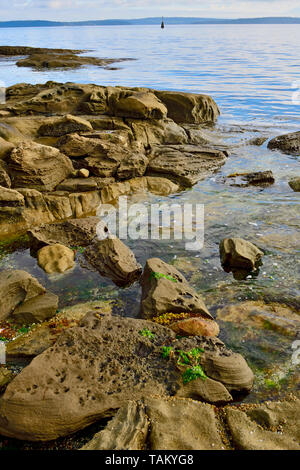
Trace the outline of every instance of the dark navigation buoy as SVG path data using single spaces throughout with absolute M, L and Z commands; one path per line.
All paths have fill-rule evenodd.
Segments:
M 164 21 L 162 17 L 161 28 L 162 29 L 166 28 L 165 27 Z

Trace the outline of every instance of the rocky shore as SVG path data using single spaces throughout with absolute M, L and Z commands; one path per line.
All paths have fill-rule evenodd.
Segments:
M 16 65 L 19 67 L 28 67 L 34 70 L 61 69 L 76 69 L 88 65 L 92 65 L 109 69 L 117 69 L 116 65 L 112 68 L 112 64 L 130 60 L 129 58 L 112 59 L 104 58 L 98 58 L 81 55 L 90 51 L 81 50 L 59 49 L 38 48 L 19 46 L 0 46 L 0 59 L 8 57 L 15 58 L 16 56 Z
M 291 395 L 280 402 L 233 406 L 238 397 L 251 393 L 254 380 L 253 372 L 241 354 L 233 351 L 219 338 L 220 328 L 219 320 L 236 312 L 228 305 L 216 317 L 207 307 L 202 295 L 193 288 L 180 270 L 159 258 L 149 258 L 144 266 L 139 264 L 134 253 L 120 240 L 112 236 L 100 241 L 97 236 L 100 219 L 95 215 L 100 204 L 115 203 L 121 195 L 139 194 L 145 201 L 149 193 L 165 196 L 179 193 L 215 173 L 230 157 L 228 149 L 213 142 L 203 130 L 203 126 L 213 126 L 219 115 L 218 106 L 210 96 L 142 88 L 106 87 L 93 85 L 48 82 L 43 85 L 18 84 L 7 89 L 6 103 L 0 106 L 0 239 L 26 235 L 31 254 L 47 275 L 68 272 L 76 263 L 74 247 L 82 249 L 84 259 L 101 276 L 124 288 L 137 282 L 141 285 L 140 318 L 125 318 L 115 314 L 110 301 L 87 302 L 58 311 L 59 298 L 25 270 L 7 269 L 0 271 L 0 338 L 7 340 L 6 351 L 9 364 L 21 359 L 28 364 L 18 374 L 9 367 L 0 367 L 0 431 L 4 448 L 11 439 L 43 443 L 69 437 L 96 423 L 109 422 L 84 445 L 83 449 L 149 449 L 153 450 L 226 449 L 299 449 L 299 398 Z M 266 253 L 254 244 L 241 238 L 219 238 L 220 265 L 238 280 L 257 271 Z M 270 140 L 268 148 L 299 155 L 300 132 Z M 274 183 L 272 172 L 256 172 L 246 175 L 229 175 L 229 179 L 242 178 L 242 185 L 264 185 Z M 45 51 L 21 49 L 18 54 L 28 54 L 28 61 L 36 65 Z M 292 178 L 290 188 L 299 191 L 299 180 Z M 0 54 L 12 55 L 17 51 L 3 50 Z M 79 51 L 67 51 L 75 57 Z

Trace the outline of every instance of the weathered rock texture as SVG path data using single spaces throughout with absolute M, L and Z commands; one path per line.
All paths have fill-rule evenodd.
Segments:
M 184 386 L 181 375 L 174 361 L 163 358 L 161 348 L 169 342 L 175 348 L 185 350 L 197 347 L 203 349 L 203 368 L 208 375 L 218 375 L 218 382 L 234 383 L 235 389 L 251 388 L 253 376 L 245 361 L 237 360 L 235 355 L 227 349 L 220 340 L 199 338 L 176 340 L 175 333 L 168 329 L 145 321 L 126 318 L 102 316 L 91 312 L 86 316 L 78 326 L 65 330 L 54 345 L 35 358 L 9 385 L 0 400 L 0 434 L 21 439 L 38 440 L 50 440 L 77 431 L 102 418 L 111 415 L 129 401 L 156 394 L 163 396 L 173 395 Z M 213 372 L 213 355 L 217 358 L 224 357 L 223 368 Z M 143 330 L 150 328 L 154 336 L 152 339 L 142 334 Z M 225 371 L 225 361 L 231 365 L 230 371 Z M 236 375 L 241 375 L 241 383 L 239 388 Z M 230 376 L 236 362 L 234 377 Z
M 235 447 L 241 450 L 300 450 L 300 429 L 299 425 L 300 413 L 300 399 L 293 399 L 289 401 L 279 402 L 268 402 L 247 411 L 243 411 L 239 409 L 226 408 L 227 421 Z
M 38 251 L 37 256 L 39 266 L 48 274 L 57 273 L 63 273 L 68 270 L 74 267 L 75 263 L 75 254 L 73 250 L 60 244 L 51 245 L 45 246 Z
M 130 59 L 106 59 L 77 55 L 87 51 L 82 50 L 60 49 L 39 48 L 22 46 L 0 46 L 0 56 L 9 56 L 13 57 L 24 56 L 28 56 L 17 60 L 16 65 L 20 67 L 30 67 L 36 70 L 55 69 L 75 69 L 85 65 L 91 65 L 103 67 L 107 67 L 115 62 L 119 62 Z
M 182 146 L 167 146 L 169 147 L 160 146 L 153 149 L 153 156 L 148 167 L 147 174 L 154 175 L 167 176 L 183 186 L 192 186 L 200 180 L 209 176 L 221 167 L 225 163 L 226 159 L 225 153 L 217 150 L 189 145 Z
M 280 150 L 285 153 L 290 154 L 300 155 L 300 131 L 292 133 L 291 133 L 276 137 L 269 142 L 268 147 L 268 148 L 272 149 L 276 149 Z
M 292 191 L 299 192 L 300 192 L 300 177 L 296 177 L 298 178 L 293 178 L 293 179 L 289 181 L 289 186 L 294 190 Z
M 54 315 L 57 309 L 58 303 L 58 297 L 50 293 L 33 277 L 25 271 L 17 270 L 5 270 L 0 273 L 0 321 L 12 316 L 15 321 L 30 323 L 37 321 L 42 321 Z
M 92 312 L 99 316 L 108 315 L 112 315 L 112 306 L 110 301 L 91 301 L 62 309 L 59 313 L 50 319 L 34 326 L 27 332 L 6 344 L 6 355 L 8 359 L 23 358 L 31 358 L 36 356 L 55 344 L 60 334 L 66 329 L 77 325 L 87 313 Z
M 97 226 L 100 222 L 100 218 L 96 217 L 87 217 L 89 218 L 71 219 L 61 223 L 42 225 L 38 228 L 34 228 L 28 231 L 28 233 L 30 240 L 30 244 L 33 249 L 37 251 L 44 246 L 48 245 L 61 244 L 70 247 L 83 246 L 88 246 L 95 239 L 97 234 L 96 230 Z
M 51 147 L 33 143 L 28 143 L 24 142 L 14 149 L 13 149 L 7 162 L 12 182 L 13 187 L 26 187 L 44 191 L 51 191 L 62 181 L 70 175 L 73 171 L 73 167 L 71 161 L 63 154 L 58 150 Z
M 280 402 L 267 402 L 260 405 L 253 405 L 246 407 L 225 407 L 225 424 L 220 417 L 220 413 L 210 405 L 176 398 L 166 399 L 159 397 L 151 397 L 139 402 L 130 402 L 122 408 L 109 423 L 104 430 L 97 434 L 82 450 L 142 450 L 146 448 L 150 450 L 223 450 L 299 450 L 299 424 L 300 400 L 295 398 Z M 136 424 L 136 431 L 132 424 Z
M 142 317 L 147 319 L 167 313 L 180 313 L 185 312 L 198 313 L 207 318 L 213 319 L 200 296 L 190 287 L 187 281 L 181 273 L 174 267 L 157 258 L 147 260 L 141 280 L 142 289 L 141 310 Z
M 48 123 L 44 124 L 40 127 L 38 131 L 39 135 L 44 136 L 51 136 L 58 137 L 63 135 L 78 132 L 76 133 L 92 131 L 93 128 L 90 122 L 77 116 L 73 116 L 68 114 L 62 118 L 53 122 L 54 123 Z
M 109 423 L 104 430 L 95 435 L 93 439 L 80 450 L 142 450 L 145 448 L 149 425 L 148 419 L 145 413 L 145 406 L 139 402 L 128 402 L 128 404 L 121 408 Z
M 226 272 L 230 272 L 232 270 L 239 269 L 243 270 L 250 271 L 254 270 L 259 264 L 264 253 L 260 250 L 254 245 L 251 242 L 238 238 L 223 239 L 220 244 L 220 253 L 221 263 L 223 267 Z
M 132 284 L 134 281 L 138 280 L 142 272 L 142 268 L 137 262 L 133 253 L 122 241 L 117 238 L 107 238 L 103 240 L 96 241 L 85 250 L 85 258 L 98 270 L 100 274 L 111 279 L 119 286 L 124 286 Z
M 4 199 L 0 203 L 0 236 L 26 231 L 32 227 L 67 219 L 95 215 L 100 203 L 115 202 L 117 197 L 138 192 L 150 192 L 161 195 L 175 193 L 211 175 L 225 163 L 227 153 L 216 149 L 211 140 L 203 138 L 201 130 L 196 127 L 205 122 L 214 122 L 219 113 L 216 103 L 208 96 L 185 93 L 161 92 L 146 88 L 107 87 L 81 84 L 48 82 L 43 85 L 18 84 L 6 89 L 6 104 L 0 105 L 0 158 L 4 159 L 0 167 L 0 187 L 16 189 L 25 197 L 12 207 Z M 24 61 L 34 61 L 44 55 L 42 50 L 33 52 L 26 48 L 8 48 L 4 54 L 9 54 L 14 50 L 26 50 L 30 57 Z

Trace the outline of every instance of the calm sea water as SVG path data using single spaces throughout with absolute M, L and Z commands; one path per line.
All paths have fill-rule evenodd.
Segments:
M 121 64 L 122 70 L 112 71 L 91 67 L 74 71 L 33 72 L 29 69 L 15 68 L 11 60 L 0 63 L 0 79 L 9 85 L 20 82 L 41 83 L 51 79 L 57 81 L 92 82 L 103 85 L 112 85 L 147 86 L 160 89 L 182 90 L 209 94 L 213 96 L 221 107 L 223 116 L 233 121 L 278 122 L 284 125 L 300 121 L 300 105 L 292 105 L 292 95 L 300 86 L 300 63 L 299 59 L 300 33 L 299 25 L 186 25 L 182 26 L 167 26 L 164 31 L 157 26 L 131 26 L 24 28 L 0 29 L 0 45 L 23 45 L 41 47 L 90 49 L 90 55 L 113 58 L 128 57 L 137 59 L 137 61 Z
M 212 177 L 200 182 L 190 190 L 168 198 L 151 197 L 149 202 L 159 200 L 201 203 L 205 204 L 205 244 L 200 253 L 186 252 L 179 241 L 126 242 L 134 251 L 139 262 L 143 265 L 148 257 L 157 256 L 173 264 L 184 273 L 195 288 L 203 294 L 207 305 L 214 313 L 221 305 L 259 298 L 296 303 L 299 298 L 299 271 L 296 266 L 299 253 L 299 194 L 292 191 L 288 184 L 289 179 L 299 173 L 299 158 L 268 150 L 266 143 L 261 147 L 249 146 L 246 140 L 262 135 L 268 137 L 300 129 L 300 92 L 300 63 L 299 59 L 300 33 L 299 25 L 194 25 L 190 26 L 168 26 L 162 31 L 159 27 L 145 26 L 0 29 L 0 44 L 63 48 L 89 49 L 92 56 L 114 58 L 128 57 L 138 59 L 120 64 L 121 70 L 109 70 L 93 67 L 72 71 L 56 71 L 38 72 L 25 68 L 17 68 L 11 58 L 0 61 L 0 79 L 8 85 L 20 82 L 43 83 L 49 80 L 112 85 L 138 86 L 206 93 L 214 97 L 223 113 L 215 127 L 206 130 L 208 137 L 221 145 L 239 144 L 233 148 L 226 164 Z M 269 396 L 268 386 L 272 385 L 274 394 L 282 388 L 292 390 L 298 387 L 296 368 L 291 364 L 292 342 L 296 335 L 297 325 L 287 328 L 287 333 L 271 328 L 263 329 L 225 321 L 221 323 L 221 337 L 231 347 L 245 356 L 255 371 L 257 379 L 254 393 L 250 396 L 250 400 L 265 393 Z M 49 277 L 42 271 L 26 249 L 0 253 L 0 269 L 11 268 L 26 269 L 60 297 L 60 306 L 106 296 L 121 301 L 119 311 L 128 316 L 138 316 L 140 289 L 137 284 L 126 290 L 117 289 L 113 284 L 87 268 L 82 255 L 78 254 L 76 268 L 62 276 Z M 218 243 L 225 236 L 238 236 L 254 242 L 266 253 L 260 274 L 243 281 L 234 280 L 231 274 L 225 274 L 220 265 Z M 235 188 L 224 182 L 224 177 L 234 172 L 269 170 L 273 171 L 276 183 L 268 188 Z

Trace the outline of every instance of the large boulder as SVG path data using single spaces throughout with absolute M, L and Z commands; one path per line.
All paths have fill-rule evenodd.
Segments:
M 96 230 L 97 226 L 100 222 L 100 218 L 96 217 L 87 217 L 89 218 L 73 219 L 58 223 L 43 225 L 37 228 L 33 228 L 27 232 L 30 239 L 30 243 L 34 250 L 37 251 L 44 246 L 48 245 L 61 244 L 70 247 L 86 246 L 90 245 L 97 235 Z
M 280 150 L 285 153 L 290 154 L 300 155 L 300 131 L 296 132 L 295 132 L 279 136 L 272 139 L 268 144 L 268 148 L 272 149 L 273 150 Z
M 9 171 L 12 181 L 13 187 L 24 187 L 31 188 L 43 191 L 51 191 L 62 181 L 72 174 L 74 170 L 70 159 L 56 149 L 55 148 L 31 142 L 23 142 L 13 149 L 7 162 L 8 163 Z
M 48 293 L 44 287 L 33 277 L 25 271 L 17 270 L 5 270 L 0 273 L 0 321 L 12 316 L 15 321 L 24 322 L 42 321 L 54 315 L 57 309 L 58 303 L 58 299 L 55 295 Z
M 51 245 L 45 246 L 38 251 L 37 256 L 39 266 L 48 274 L 57 273 L 63 273 L 67 271 L 75 266 L 75 255 L 74 251 L 64 245 L 58 244 Z
M 226 238 L 220 242 L 220 253 L 221 263 L 225 271 L 228 272 L 235 270 L 239 270 L 252 271 L 257 268 L 259 264 L 264 253 L 255 246 L 255 245 L 248 241 L 244 240 L 240 238 Z
M 120 93 L 113 93 L 109 100 L 109 106 L 111 114 L 115 116 L 120 116 L 125 118 L 148 119 L 161 119 L 166 117 L 167 113 L 167 108 L 152 92 L 134 92 L 125 90 Z
M 89 263 L 98 270 L 100 274 L 111 279 L 119 286 L 124 286 L 129 285 L 138 280 L 141 274 L 142 270 L 141 266 L 137 262 L 133 253 L 122 241 L 117 238 L 107 238 L 104 240 L 98 240 L 88 247 L 85 251 L 85 256 Z
M 196 124 L 216 121 L 220 113 L 218 106 L 210 96 L 189 93 L 170 91 L 155 91 L 156 96 L 164 103 L 168 111 L 168 117 L 179 123 L 196 123 Z
M 154 176 L 163 176 L 167 177 L 183 186 L 191 186 L 195 184 L 200 180 L 205 178 L 211 175 L 225 163 L 226 159 L 226 155 L 222 151 L 214 150 L 207 148 L 190 145 L 179 145 L 175 146 L 157 146 L 153 148 L 151 159 L 148 167 L 147 174 Z
M 202 338 L 184 339 L 177 339 L 172 331 L 161 326 L 152 324 L 147 321 L 92 313 L 86 315 L 79 325 L 65 330 L 58 338 L 55 344 L 36 357 L 31 362 L 8 386 L 5 393 L 0 399 L 0 435 L 27 440 L 46 441 L 75 432 L 86 427 L 99 419 L 111 416 L 130 400 L 136 400 L 153 395 L 171 396 L 185 386 L 182 377 L 175 360 L 165 358 L 162 354 L 162 347 L 170 343 L 175 350 L 184 351 L 200 348 L 204 349 L 203 362 L 207 353 L 228 357 L 228 363 L 233 355 L 219 340 Z M 245 361 L 240 372 L 246 369 L 253 380 L 252 374 Z M 151 329 L 151 338 L 144 333 Z M 192 399 L 202 399 L 198 394 Z
M 149 319 L 167 313 L 182 313 L 186 312 L 193 313 L 197 313 L 206 318 L 213 319 L 201 298 L 189 284 L 182 274 L 174 267 L 157 258 L 153 258 L 147 260 L 142 277 L 140 282 L 142 287 L 141 312 L 142 317 Z
M 65 135 L 65 134 L 76 133 L 92 131 L 93 128 L 89 121 L 77 116 L 73 116 L 69 114 L 53 122 L 42 124 L 38 131 L 40 136 L 50 136 L 59 137 Z

